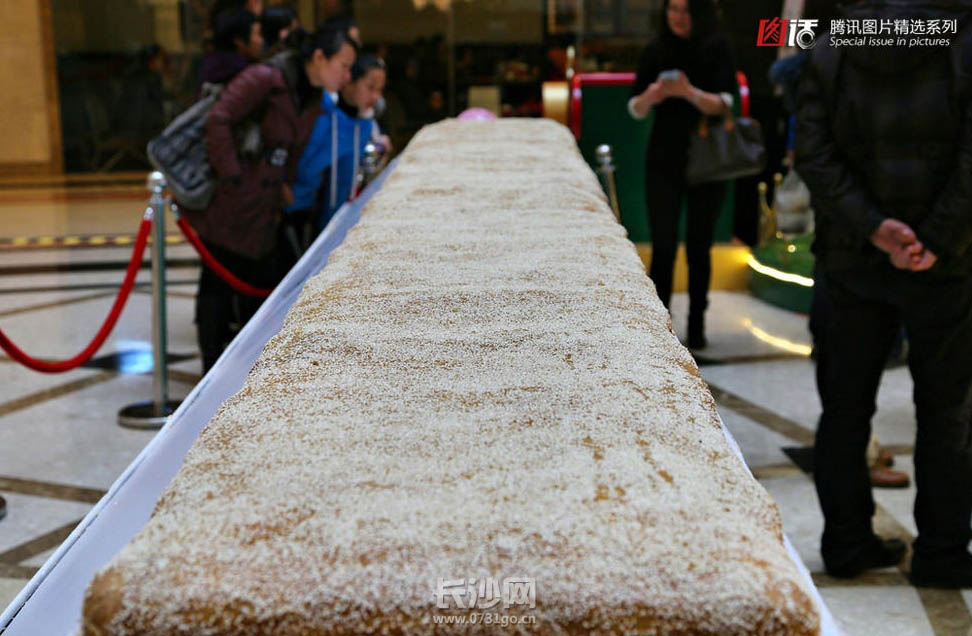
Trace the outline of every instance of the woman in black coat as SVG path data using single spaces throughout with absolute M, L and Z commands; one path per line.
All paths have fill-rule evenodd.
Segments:
M 690 134 L 698 127 L 702 116 L 723 116 L 730 111 L 736 86 L 733 54 L 727 37 L 717 31 L 716 10 L 711 0 L 667 0 L 663 3 L 659 36 L 644 52 L 628 106 L 631 116 L 641 119 L 654 110 L 653 130 L 646 157 L 646 198 L 653 245 L 650 275 L 665 306 L 670 302 L 674 264 L 677 250 L 677 230 L 683 196 L 687 199 L 688 212 L 686 242 L 689 270 L 689 348 L 705 347 L 704 320 L 711 269 L 710 253 L 714 229 L 726 190 L 725 181 L 688 186 L 685 179 Z

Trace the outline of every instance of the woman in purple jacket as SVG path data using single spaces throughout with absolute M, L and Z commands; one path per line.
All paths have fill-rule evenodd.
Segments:
M 320 113 L 321 91 L 339 91 L 346 82 L 356 54 L 354 46 L 344 31 L 326 28 L 310 36 L 295 34 L 291 47 L 263 63 L 245 68 L 228 84 L 208 116 L 206 140 L 211 164 L 220 181 L 210 206 L 204 211 L 185 210 L 185 215 L 215 257 L 237 277 L 255 286 L 272 287 L 278 275 L 272 259 L 282 209 L 293 200 L 288 185 L 304 146 Z M 202 268 L 196 304 L 196 322 L 204 372 L 211 368 L 228 343 L 255 312 L 263 300 L 239 295 L 207 268 Z

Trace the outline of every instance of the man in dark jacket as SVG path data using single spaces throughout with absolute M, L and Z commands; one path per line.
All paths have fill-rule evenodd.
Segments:
M 944 23 L 948 32 L 923 37 L 948 40 L 948 45 L 835 46 L 829 37 L 820 37 L 802 76 L 797 95 L 796 168 L 810 187 L 817 216 L 815 250 L 830 314 L 818 337 L 817 383 L 823 407 L 816 438 L 815 481 L 825 521 L 821 550 L 828 573 L 848 578 L 870 568 L 896 565 L 904 554 L 904 544 L 875 536 L 870 522 L 875 510 L 864 456 L 883 366 L 897 330 L 903 324 L 908 333 L 917 419 L 914 462 L 918 489 L 914 511 L 918 530 L 910 577 L 915 586 L 972 587 L 972 556 L 967 549 L 972 535 L 972 170 L 972 44 L 966 24 L 969 7 L 942 8 L 921 3 L 871 1 L 845 9 L 843 19 Z

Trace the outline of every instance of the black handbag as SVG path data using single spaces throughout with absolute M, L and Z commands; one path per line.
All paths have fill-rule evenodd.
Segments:
M 718 124 L 710 126 L 708 118 L 703 116 L 698 129 L 690 136 L 686 174 L 686 182 L 691 185 L 709 182 L 726 180 L 758 174 L 764 170 L 766 163 L 766 152 L 761 129 L 759 122 L 749 117 L 734 118 L 730 116 L 721 119 Z

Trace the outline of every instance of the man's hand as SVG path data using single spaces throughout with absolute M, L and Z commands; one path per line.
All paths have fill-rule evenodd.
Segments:
M 917 242 L 917 236 L 910 226 L 900 220 L 889 218 L 883 221 L 870 237 L 871 242 L 877 247 L 886 253 L 891 254 L 896 250 L 900 248 Z
M 919 242 L 915 242 L 907 245 L 901 245 L 893 248 L 888 252 L 891 263 L 898 269 L 909 270 L 913 270 L 913 264 L 918 262 L 922 257 L 925 252 L 923 245 Z
M 937 261 L 937 255 L 927 249 L 923 249 L 921 253 L 911 258 L 910 269 L 913 271 L 924 271 L 930 269 Z
M 925 248 L 909 225 L 899 220 L 890 218 L 884 220 L 878 228 L 870 237 L 871 242 L 877 247 L 888 254 L 891 262 L 896 268 L 913 271 L 923 271 L 931 268 L 937 260 L 937 256 Z

